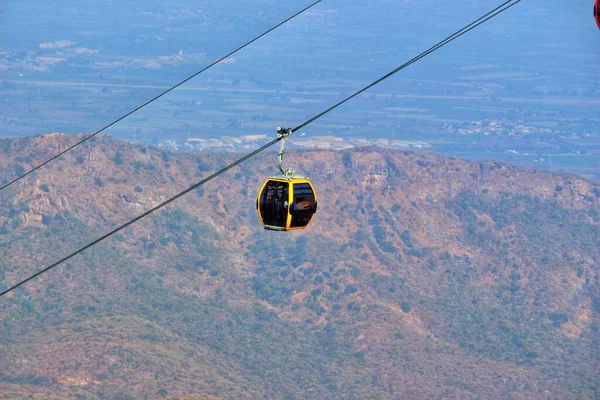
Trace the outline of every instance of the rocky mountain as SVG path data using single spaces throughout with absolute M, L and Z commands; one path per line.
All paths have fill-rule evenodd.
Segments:
M 424 152 L 394 151 L 373 147 L 340 152 L 314 151 L 287 153 L 286 161 L 311 177 L 319 196 L 319 210 L 308 231 L 283 233 L 263 231 L 255 213 L 255 195 L 262 181 L 277 169 L 275 148 L 262 154 L 0 299 L 0 398 L 77 398 L 290 399 L 313 398 L 376 399 L 467 398 L 593 398 L 600 395 L 600 184 L 576 176 L 546 173 L 491 161 L 471 162 Z M 173 195 L 241 155 L 228 153 L 176 154 L 100 136 L 0 193 L 0 290 L 11 285 Z M 54 134 L 0 142 L 0 176 L 5 182 L 78 139 L 69 135 Z

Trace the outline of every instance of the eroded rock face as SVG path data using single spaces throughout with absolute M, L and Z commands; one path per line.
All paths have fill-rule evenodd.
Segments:
M 276 151 L 267 152 L 198 189 L 27 285 L 0 306 L 0 360 L 7 360 L 7 373 L 0 374 L 0 392 L 93 396 L 126 393 L 136 397 L 214 393 L 217 397 L 250 398 L 302 397 L 351 398 L 469 397 L 476 393 L 489 397 L 536 396 L 549 389 L 560 398 L 589 397 L 591 388 L 580 381 L 596 382 L 598 329 L 600 185 L 573 175 L 552 174 L 490 161 L 472 162 L 426 153 L 366 148 L 357 150 L 289 152 L 285 161 L 312 179 L 319 197 L 319 210 L 309 231 L 284 234 L 263 231 L 256 215 L 256 193 L 265 177 L 275 172 Z M 176 154 L 102 137 L 81 147 L 0 194 L 0 285 L 13 283 L 160 203 L 238 157 L 234 154 Z M 73 137 L 57 134 L 0 142 L 0 176 L 9 177 L 75 141 Z M 26 380 L 37 376 L 41 386 Z

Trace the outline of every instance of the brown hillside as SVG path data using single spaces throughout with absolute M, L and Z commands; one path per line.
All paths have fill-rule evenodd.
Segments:
M 278 233 L 263 231 L 255 212 L 255 196 L 261 182 L 276 169 L 276 149 L 264 153 L 0 300 L 0 398 L 125 398 L 246 399 L 267 398 L 593 398 L 599 394 L 600 260 L 600 184 L 571 175 L 551 174 L 490 161 L 472 162 L 425 153 L 367 148 L 342 152 L 288 152 L 285 161 L 311 177 L 319 195 L 319 212 L 306 232 Z M 0 288 L 5 288 L 162 201 L 240 156 L 235 154 L 165 152 L 100 136 L 0 193 Z M 31 138 L 0 141 L 0 179 L 8 180 L 77 140 L 72 136 L 54 134 Z

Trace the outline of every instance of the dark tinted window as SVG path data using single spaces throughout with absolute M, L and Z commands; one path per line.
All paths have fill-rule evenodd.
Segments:
M 285 227 L 287 219 L 288 182 L 268 181 L 263 190 L 260 196 L 260 211 L 265 225 L 281 227 Z
M 315 211 L 315 198 L 314 193 L 310 185 L 306 183 L 298 183 L 293 185 L 293 203 L 291 207 L 292 218 L 290 227 L 295 228 L 306 226 L 310 221 Z
M 314 208 L 314 194 L 310 185 L 305 183 L 299 184 L 294 184 L 293 193 L 294 197 L 293 201 L 296 209 Z

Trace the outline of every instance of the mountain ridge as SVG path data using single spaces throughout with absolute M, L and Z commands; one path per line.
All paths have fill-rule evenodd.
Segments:
M 598 214 L 600 185 L 577 176 L 543 172 L 491 161 L 479 162 L 452 159 L 431 153 L 368 148 L 340 152 L 316 151 L 286 153 L 286 163 L 311 177 L 319 196 L 319 211 L 307 232 L 287 234 L 263 232 L 255 212 L 255 193 L 264 179 L 276 171 L 275 151 L 267 152 L 130 227 L 100 245 L 19 289 L 0 305 L 1 326 L 0 389 L 17 397 L 78 395 L 91 398 L 201 396 L 220 398 L 387 398 L 544 396 L 544 389 L 561 398 L 592 397 L 597 391 L 597 345 L 600 307 Z M 102 136 L 0 193 L 0 249 L 2 256 L 0 283 L 4 288 L 164 200 L 235 159 L 238 154 L 172 153 Z M 55 135 L 0 141 L 0 175 L 5 179 L 77 139 L 68 135 Z M 100 336 L 104 347 L 94 347 Z

